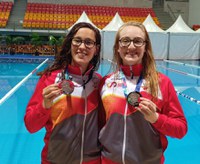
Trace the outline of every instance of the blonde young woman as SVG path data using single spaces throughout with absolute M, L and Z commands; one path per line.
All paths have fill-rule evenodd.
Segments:
M 166 149 L 168 144 L 166 136 L 181 138 L 187 133 L 187 122 L 173 85 L 170 79 L 163 74 L 156 71 L 156 67 L 149 36 L 144 26 L 141 23 L 129 22 L 123 25 L 118 31 L 115 38 L 113 62 L 116 63 L 116 69 L 114 72 L 103 78 L 101 88 L 101 96 L 105 111 L 106 119 L 105 125 L 100 132 L 99 140 L 102 145 L 102 164 L 164 164 L 164 158 L 163 154 Z

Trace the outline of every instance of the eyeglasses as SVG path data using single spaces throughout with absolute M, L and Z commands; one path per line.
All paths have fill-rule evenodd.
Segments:
M 92 41 L 94 40 L 88 39 L 83 40 L 79 38 L 73 38 L 72 41 L 72 45 L 76 46 L 80 46 L 83 42 L 85 46 L 85 47 L 89 49 L 93 48 L 96 43 L 97 42 Z
M 128 47 L 131 43 L 132 42 L 134 43 L 132 44 L 136 47 L 141 47 L 142 46 L 147 42 L 142 39 L 143 38 L 137 37 L 133 39 L 128 38 L 130 37 L 125 37 L 123 38 L 122 38 L 119 40 L 120 46 L 124 47 Z

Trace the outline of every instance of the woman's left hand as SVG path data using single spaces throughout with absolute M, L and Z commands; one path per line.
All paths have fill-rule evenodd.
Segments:
M 142 97 L 140 97 L 140 100 L 139 107 L 136 107 L 137 110 L 141 112 L 144 116 L 145 119 L 151 123 L 155 123 L 156 122 L 158 118 L 157 107 L 152 101 L 146 98 Z

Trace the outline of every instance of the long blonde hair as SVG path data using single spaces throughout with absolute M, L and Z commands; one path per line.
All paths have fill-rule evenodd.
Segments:
M 158 73 L 156 69 L 156 65 L 155 60 L 153 54 L 151 43 L 148 33 L 146 30 L 145 26 L 141 23 L 137 22 L 127 22 L 121 26 L 117 32 L 113 49 L 114 56 L 113 57 L 113 63 L 116 63 L 115 67 L 115 71 L 119 70 L 120 66 L 121 64 L 122 66 L 122 60 L 120 56 L 118 51 L 119 47 L 119 44 L 120 34 L 123 29 L 128 26 L 132 26 L 139 27 L 144 33 L 146 38 L 145 53 L 142 60 L 143 70 L 142 75 L 146 82 L 146 84 L 145 84 L 148 88 L 154 99 L 158 97 L 158 87 L 159 82 Z

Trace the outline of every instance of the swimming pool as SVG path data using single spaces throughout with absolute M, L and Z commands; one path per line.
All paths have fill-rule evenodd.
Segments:
M 0 163 L 7 164 L 40 164 L 40 156 L 43 145 L 43 138 L 45 130 L 43 129 L 36 133 L 32 134 L 28 133 L 24 125 L 24 119 L 25 109 L 30 97 L 32 94 L 38 79 L 34 71 L 45 59 L 41 59 L 36 61 L 19 62 L 22 60 L 14 61 L 16 62 L 5 60 L 0 62 L 0 100 L 2 100 L 4 96 L 26 77 L 27 75 L 31 74 L 16 90 L 13 94 L 9 95 L 0 105 L 0 150 L 3 150 L 0 154 Z M 165 153 L 166 160 L 165 164 L 199 164 L 200 142 L 200 104 L 198 104 L 200 99 L 200 67 L 199 61 L 181 61 L 177 63 L 170 61 L 157 61 L 157 69 L 169 76 L 174 84 L 188 122 L 188 133 L 184 138 L 180 140 L 168 137 L 169 145 Z M 105 76 L 110 70 L 110 61 L 104 60 L 98 71 L 98 72 Z M 50 61 L 46 61 L 37 71 L 43 70 Z

